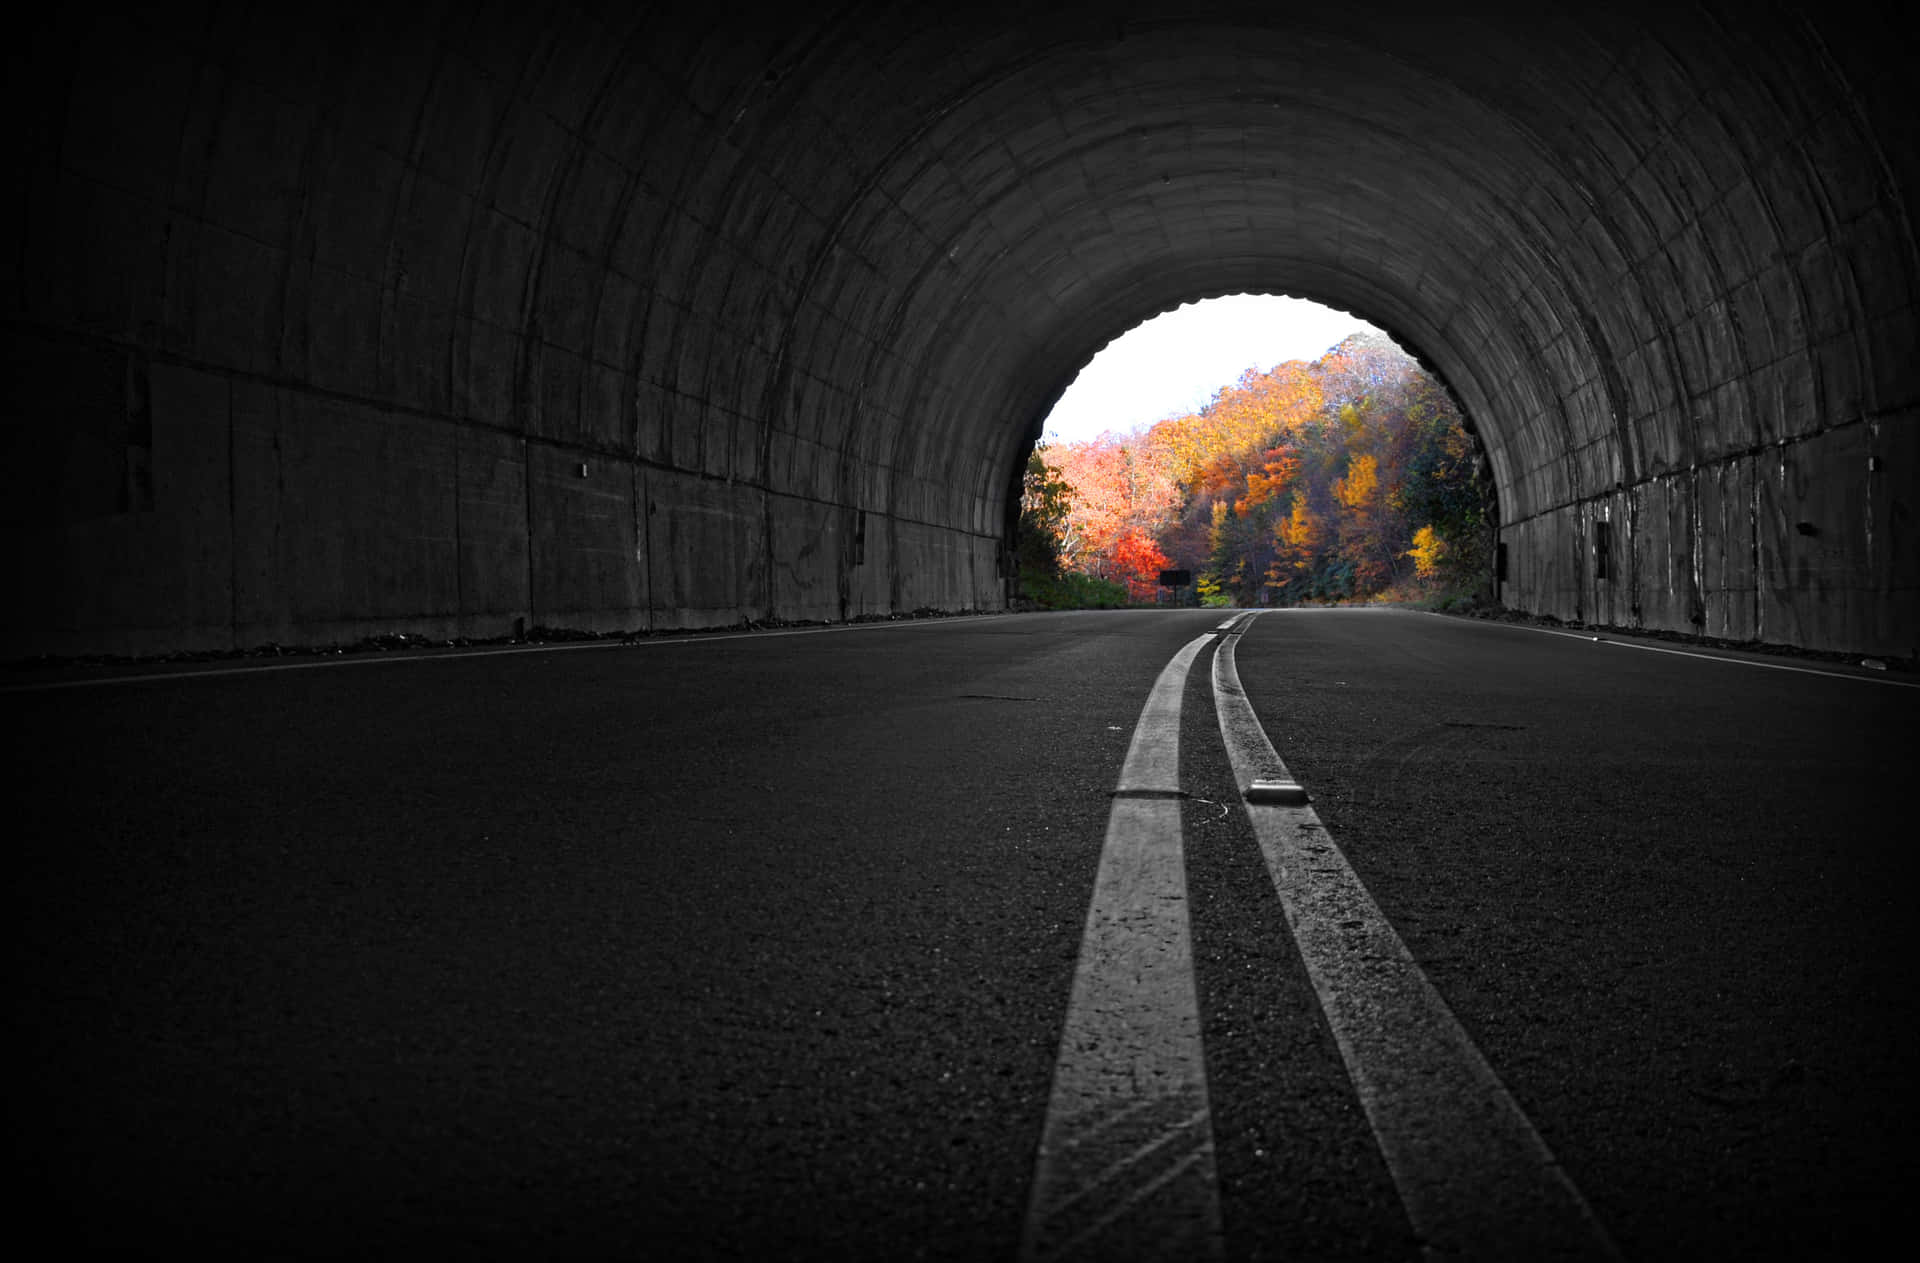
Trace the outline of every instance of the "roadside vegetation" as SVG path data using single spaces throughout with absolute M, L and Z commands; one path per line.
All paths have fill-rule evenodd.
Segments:
M 1027 464 L 1017 545 L 1021 596 L 1046 609 L 1155 603 L 1162 569 L 1190 570 L 1199 602 L 1221 607 L 1380 602 L 1453 609 L 1488 599 L 1490 494 L 1476 443 L 1441 385 L 1387 339 L 1356 334 L 1311 363 L 1290 360 L 1265 373 L 1249 370 L 1196 413 L 1165 419 L 1141 430 L 1037 447 Z

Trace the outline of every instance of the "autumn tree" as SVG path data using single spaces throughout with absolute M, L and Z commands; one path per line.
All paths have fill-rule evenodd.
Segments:
M 1485 567 L 1488 501 L 1478 449 L 1441 386 L 1383 337 L 1355 335 L 1311 363 L 1287 362 L 1264 373 L 1249 369 L 1194 414 L 1166 419 L 1142 431 L 1050 447 L 1044 464 L 1068 490 L 1051 502 L 1068 505 L 1053 530 L 1064 570 L 1126 584 L 1134 599 L 1148 599 L 1154 572 L 1172 566 L 1193 569 L 1204 600 L 1248 605 L 1367 597 L 1408 585 L 1471 586 Z
M 1423 579 L 1431 580 L 1440 577 L 1441 566 L 1447 555 L 1447 544 L 1432 524 L 1426 524 L 1417 529 L 1412 538 L 1412 544 L 1407 554 L 1414 562 L 1417 575 Z
M 1123 540 L 1133 536 L 1156 540 L 1175 520 L 1181 501 L 1181 490 L 1155 447 L 1135 436 L 1104 434 L 1092 441 L 1059 446 L 1061 477 L 1072 487 L 1071 506 L 1067 516 L 1062 562 L 1072 569 L 1124 582 L 1128 565 L 1117 552 Z
M 1274 533 L 1277 544 L 1271 582 L 1276 589 L 1293 588 L 1294 596 L 1305 592 L 1325 546 L 1326 534 L 1321 516 L 1315 512 L 1305 494 L 1294 498 L 1291 510 L 1274 524 Z
M 1299 474 L 1301 459 L 1290 450 L 1282 447 L 1267 450 L 1262 467 L 1246 474 L 1244 492 L 1235 503 L 1235 512 L 1246 517 L 1286 494 Z
M 1140 531 L 1128 530 L 1117 542 L 1114 548 L 1114 565 L 1116 573 L 1108 576 L 1127 585 L 1129 598 L 1136 601 L 1148 601 L 1154 598 L 1160 572 L 1169 567 L 1169 560 L 1152 537 Z

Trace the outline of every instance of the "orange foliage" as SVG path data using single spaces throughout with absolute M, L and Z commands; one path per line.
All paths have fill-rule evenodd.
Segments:
M 1277 498 L 1288 490 L 1300 471 L 1299 458 L 1284 449 L 1271 449 L 1265 453 L 1267 459 L 1260 470 L 1249 472 L 1246 477 L 1246 492 L 1236 503 L 1235 511 L 1243 517 Z
M 1389 341 L 1355 335 L 1313 363 L 1287 362 L 1265 373 L 1249 370 L 1220 390 L 1199 413 L 1166 419 L 1143 432 L 1052 446 L 1048 457 L 1073 489 L 1073 507 L 1062 533 L 1062 562 L 1070 569 L 1126 582 L 1135 599 L 1149 599 L 1159 570 L 1178 565 L 1206 578 L 1204 587 L 1247 604 L 1264 602 L 1277 592 L 1292 600 L 1365 595 L 1399 579 L 1410 556 L 1422 578 L 1435 572 L 1437 534 L 1415 539 L 1415 528 L 1439 512 L 1457 534 L 1470 521 L 1472 445 L 1437 385 Z

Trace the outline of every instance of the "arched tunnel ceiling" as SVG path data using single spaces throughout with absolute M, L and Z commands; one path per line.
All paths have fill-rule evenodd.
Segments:
M 1707 570 L 1762 544 L 1733 519 L 1765 495 L 1757 453 L 1791 446 L 1805 458 L 1777 480 L 1835 515 L 1871 488 L 1841 468 L 1914 470 L 1915 134 L 1891 12 L 1678 5 L 1585 10 L 1200 3 L 1190 4 L 480 7 L 152 10 L 56 21 L 21 41 L 10 70 L 29 174 L 12 316 L 16 346 L 110 349 L 178 395 L 179 371 L 220 378 L 232 444 L 272 430 L 282 489 L 293 440 L 341 420 L 452 424 L 452 507 L 501 508 L 492 554 L 461 542 L 452 622 L 524 608 L 613 625 L 997 603 L 993 555 L 1015 470 L 1049 405 L 1088 357 L 1134 323 L 1186 300 L 1234 291 L 1285 291 L 1351 310 L 1388 329 L 1442 374 L 1468 411 L 1491 459 L 1521 604 L 1704 630 L 1757 637 L 1911 642 L 1914 562 L 1889 556 L 1890 499 L 1822 565 L 1853 611 L 1839 630 L 1794 621 L 1820 591 L 1759 595 L 1788 552 L 1713 582 Z M 444 593 L 368 593 L 272 556 L 263 596 L 236 578 L 175 620 L 260 628 L 378 623 L 403 607 L 442 612 Z M 1650 569 L 1624 594 L 1593 590 L 1576 542 L 1607 518 L 1623 519 Z M 511 546 L 511 490 L 470 474 L 478 458 L 512 461 L 494 437 L 522 440 L 524 544 Z M 632 471 L 625 504 L 540 487 L 604 458 Z M 336 486 L 314 492 L 319 519 L 353 509 Z M 316 469 L 346 449 L 390 440 L 333 436 Z M 236 576 L 246 525 L 226 523 Z
M 835 302 L 881 332 L 862 381 L 885 380 L 888 357 L 918 384 L 896 410 L 913 426 L 907 471 L 924 477 L 986 417 L 1007 418 L 1017 439 L 1089 353 L 1121 328 L 1184 299 L 1237 290 L 1281 289 L 1359 311 L 1400 335 L 1441 369 L 1481 425 L 1511 521 L 1779 434 L 1781 400 L 1747 397 L 1724 409 L 1735 433 L 1693 433 L 1687 406 L 1780 359 L 1774 335 L 1815 318 L 1794 253 L 1873 209 L 1873 188 L 1825 189 L 1816 159 L 1781 139 L 1827 129 L 1826 141 L 1862 159 L 1877 156 L 1841 80 L 1804 65 L 1792 86 L 1762 76 L 1819 46 L 1809 22 L 1681 11 L 1642 27 L 1615 10 L 1514 22 L 1326 7 L 1277 17 L 1272 6 L 1204 7 L 1171 16 L 1061 14 L 1045 30 L 1010 21 L 995 42 L 973 12 L 929 25 L 918 15 L 861 29 L 866 55 L 846 56 L 808 85 L 861 121 L 898 115 L 896 145 L 877 161 L 840 231 L 857 256 Z M 1868 323 L 1859 295 L 1842 293 L 1822 317 L 1827 337 Z M 1846 285 L 1845 267 L 1821 253 L 1824 286 Z M 1767 262 L 1788 266 L 1770 293 L 1753 283 Z M 989 494 L 1007 459 L 995 449 L 981 471 Z M 1744 284 L 1749 310 L 1729 308 Z

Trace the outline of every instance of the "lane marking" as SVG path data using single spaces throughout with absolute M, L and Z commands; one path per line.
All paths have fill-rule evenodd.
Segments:
M 1907 688 L 1920 688 L 1920 683 L 1892 678 L 1878 674 L 1862 674 L 1728 656 L 1696 650 L 1650 645 L 1617 639 L 1605 634 L 1585 633 L 1510 623 L 1496 623 L 1491 625 L 1632 649 L 1760 668 Z M 1451 616 L 1435 613 L 1435 617 L 1447 618 Z
M 266 662 L 236 666 L 1 685 L 0 693 L 47 691 L 110 685 L 210 678 L 326 668 L 473 659 L 499 656 L 710 643 L 859 631 L 892 630 L 955 624 L 960 618 L 933 618 L 793 628 L 636 638 L 632 640 L 593 640 L 478 648 L 458 648 L 433 650 L 363 651 L 336 657 L 314 656 L 291 662 Z M 969 623 L 1000 621 L 1021 615 L 999 614 L 962 616 Z
M 1308 972 L 1411 1223 L 1429 1258 L 1618 1259 L 1618 1253 L 1586 1202 L 1387 921 L 1311 807 L 1248 802 L 1243 802 Z M 1238 678 L 1234 635 L 1223 637 L 1213 658 L 1212 679 L 1220 729 L 1242 795 L 1257 778 L 1293 779 L 1270 743 Z
M 1218 1259 L 1223 1240 L 1187 904 L 1178 773 L 1181 702 L 1191 663 L 1216 634 L 1210 631 L 1188 643 L 1161 669 L 1140 715 L 1116 788 L 1058 1053 L 1021 1247 L 1022 1259 L 1115 1258 Z

